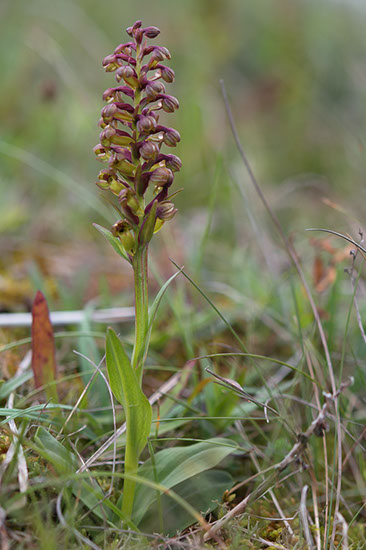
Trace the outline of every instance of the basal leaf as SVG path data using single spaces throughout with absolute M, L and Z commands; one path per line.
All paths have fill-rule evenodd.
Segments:
M 200 513 L 204 515 L 214 510 L 222 499 L 225 490 L 231 488 L 233 484 L 232 476 L 228 472 L 216 469 L 202 472 L 182 482 L 174 487 L 174 492 L 196 509 Z M 174 536 L 177 531 L 181 531 L 193 523 L 192 515 L 168 495 L 163 494 L 159 504 L 161 508 L 159 513 L 158 502 L 152 504 L 139 526 L 140 531 L 147 533 L 161 532 L 165 535 Z M 163 521 L 163 525 L 160 525 L 159 517 L 160 511 Z
M 184 481 L 202 472 L 213 468 L 227 456 L 236 449 L 236 443 L 230 440 L 221 438 L 216 438 L 184 447 L 175 447 L 166 449 L 159 452 L 154 456 L 154 468 L 150 458 L 139 470 L 139 476 L 161 483 L 165 488 L 172 488 Z M 137 488 L 136 493 L 132 521 L 138 525 L 153 502 L 157 499 L 157 495 L 156 491 L 140 484 Z

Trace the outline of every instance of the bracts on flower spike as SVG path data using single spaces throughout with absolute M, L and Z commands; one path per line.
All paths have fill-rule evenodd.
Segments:
M 159 110 L 172 114 L 180 105 L 176 98 L 166 93 L 166 85 L 174 81 L 174 71 L 163 63 L 172 56 L 167 48 L 149 44 L 148 40 L 158 37 L 160 30 L 152 26 L 143 28 L 140 20 L 126 30 L 132 39 L 118 46 L 113 53 L 102 61 L 107 72 L 114 72 L 118 85 L 105 91 L 102 98 L 108 103 L 102 110 L 99 125 L 102 129 L 100 136 L 100 142 L 94 149 L 98 160 L 107 163 L 107 168 L 101 170 L 97 184 L 101 189 L 110 191 L 117 196 L 120 207 L 121 220 L 112 227 L 112 234 L 119 239 L 131 261 L 139 246 L 146 246 L 154 233 L 161 228 L 164 222 L 172 218 L 177 210 L 168 198 L 168 190 L 174 181 L 174 173 L 180 170 L 182 163 L 177 156 L 161 152 L 162 146 L 175 147 L 180 140 L 180 135 L 175 129 L 161 125 L 159 121 Z

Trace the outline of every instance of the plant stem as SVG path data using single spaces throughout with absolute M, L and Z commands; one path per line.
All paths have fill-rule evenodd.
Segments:
M 132 366 L 136 371 L 136 376 L 141 387 L 142 381 L 145 339 L 147 333 L 148 321 L 148 275 L 147 271 L 148 259 L 148 245 L 142 248 L 138 248 L 133 259 L 132 265 L 134 272 L 135 294 L 135 339 L 131 362 Z M 138 470 L 138 454 L 134 445 L 135 437 L 129 433 L 130 429 L 129 415 L 126 415 L 127 433 L 125 455 L 125 473 L 136 475 Z M 128 478 L 124 480 L 124 486 L 122 504 L 122 512 L 126 519 L 131 518 L 136 487 L 136 481 Z
M 135 339 L 132 357 L 132 365 L 136 370 L 136 374 L 140 384 L 142 383 L 144 347 L 148 324 L 148 245 L 142 249 L 138 248 L 134 257 L 132 265 L 134 271 L 135 293 Z
M 125 520 L 130 520 L 132 515 L 135 494 L 136 488 L 136 481 L 133 479 L 125 478 L 123 486 L 122 508 L 121 510 Z M 138 471 L 138 457 L 135 452 L 135 450 L 131 444 L 131 438 L 127 438 L 126 443 L 125 458 L 125 462 L 124 473 L 134 475 L 136 475 Z

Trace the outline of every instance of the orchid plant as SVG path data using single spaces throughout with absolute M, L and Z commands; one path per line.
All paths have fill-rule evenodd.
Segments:
M 151 405 L 141 389 L 144 367 L 154 315 L 164 287 L 155 300 L 149 312 L 148 301 L 148 247 L 153 236 L 177 211 L 171 199 L 178 193 L 169 194 L 175 172 L 179 171 L 182 165 L 181 160 L 175 155 L 162 152 L 162 146 L 175 147 L 180 140 L 180 135 L 175 129 L 161 125 L 159 119 L 159 112 L 173 113 L 180 105 L 175 97 L 166 94 L 165 85 L 174 81 L 174 71 L 163 63 L 172 57 L 167 48 L 149 44 L 147 40 L 156 38 L 160 32 L 156 27 L 143 27 L 140 20 L 126 30 L 131 40 L 118 46 L 103 62 L 106 72 L 114 72 L 118 86 L 106 89 L 102 97 L 108 104 L 102 109 L 99 125 L 102 129 L 99 143 L 94 149 L 98 159 L 108 165 L 100 171 L 97 184 L 101 189 L 111 192 L 117 199 L 113 204 L 117 208 L 120 218 L 109 230 L 96 226 L 112 245 L 116 252 L 131 264 L 134 273 L 135 295 L 135 334 L 133 352 L 130 360 L 114 330 L 108 329 L 106 344 L 106 363 L 111 387 L 116 399 L 124 406 L 126 425 L 125 474 L 131 474 L 125 478 L 122 502 L 122 513 L 127 522 L 131 518 L 136 484 L 133 476 L 137 474 L 139 457 L 146 444 L 151 427 L 152 414 Z

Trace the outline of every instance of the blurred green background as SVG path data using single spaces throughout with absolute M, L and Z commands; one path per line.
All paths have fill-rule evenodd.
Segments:
M 100 196 L 94 181 L 100 168 L 91 149 L 98 141 L 98 122 L 103 90 L 114 85 L 113 75 L 104 73 L 100 61 L 126 39 L 125 28 L 141 17 L 145 25 L 157 25 L 162 31 L 155 43 L 168 47 L 173 56 L 170 64 L 177 77 L 169 92 L 180 98 L 179 112 L 166 118 L 168 124 L 179 130 L 183 139 L 175 151 L 183 160 L 183 169 L 176 177 L 175 186 L 185 188 L 176 200 L 180 212 L 157 237 L 155 257 L 170 272 L 169 255 L 189 268 L 203 263 L 219 273 L 232 268 L 226 263 L 238 249 L 256 249 L 262 233 L 272 236 L 273 231 L 253 190 L 238 154 L 227 121 L 219 81 L 224 78 L 241 141 L 268 198 L 288 232 L 301 244 L 309 243 L 306 227 L 323 226 L 356 235 L 365 210 L 365 169 L 366 11 L 361 3 L 301 0 L 131 0 L 100 2 L 93 0 L 0 0 L 0 190 L 0 284 L 2 310 L 25 309 L 36 285 L 44 285 L 52 302 L 59 307 L 81 307 L 89 299 L 101 295 L 104 288 L 120 291 L 130 284 L 130 273 L 91 225 L 94 221 L 109 227 L 115 220 L 115 213 Z M 211 238 L 203 258 L 197 246 L 209 225 Z

